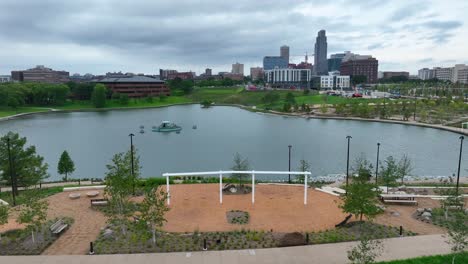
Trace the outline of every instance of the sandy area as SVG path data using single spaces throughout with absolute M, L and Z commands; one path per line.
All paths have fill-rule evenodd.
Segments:
M 320 230 L 331 228 L 336 224 L 343 220 L 345 216 L 338 207 L 339 198 L 308 188 L 308 205 L 303 205 L 304 188 L 298 186 L 256 185 L 255 204 L 251 204 L 251 194 L 241 195 L 223 195 L 223 205 L 219 204 L 219 184 L 201 184 L 183 185 L 171 185 L 171 209 L 167 214 L 167 222 L 164 227 L 165 230 L 175 232 L 212 231 L 222 231 L 240 229 L 272 230 L 284 232 L 314 230 Z M 240 210 L 250 212 L 250 224 L 242 225 L 235 225 L 227 223 L 226 214 L 230 210 Z
M 404 229 L 412 231 L 417 233 L 421 235 L 436 234 L 440 234 L 445 232 L 444 229 L 437 226 L 420 221 L 413 218 L 412 215 L 416 210 L 418 208 L 433 208 L 440 207 L 440 201 L 435 200 L 428 198 L 415 198 L 418 202 L 418 206 L 404 205 L 385 205 L 387 209 L 384 214 L 378 216 L 375 220 L 378 223 L 386 225 L 397 226 L 395 227 L 403 226 Z M 395 212 L 401 214 L 398 216 L 394 216 L 390 213 Z

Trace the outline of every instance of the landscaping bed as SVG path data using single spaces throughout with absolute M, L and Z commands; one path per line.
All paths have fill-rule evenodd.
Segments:
M 43 224 L 34 235 L 34 241 L 33 243 L 31 229 L 19 229 L 11 230 L 6 232 L 1 235 L 0 246 L 0 255 L 39 255 L 61 235 L 55 235 L 50 231 L 50 226 L 57 222 L 58 218 L 53 220 L 50 220 Z M 64 222 L 69 226 L 73 223 L 73 219 L 69 218 L 62 218 Z
M 237 210 L 233 210 L 226 212 L 226 215 L 228 223 L 235 224 L 240 224 L 240 225 L 249 223 L 248 222 L 250 217 L 248 212 Z
M 325 231 L 304 233 L 300 232 L 286 233 L 263 231 L 241 230 L 226 232 L 205 232 L 179 233 L 157 232 L 156 237 L 156 243 L 153 243 L 151 233 L 146 226 L 128 222 L 126 229 L 126 235 L 122 235 L 121 228 L 111 224 L 106 227 L 95 242 L 94 249 L 96 254 L 141 253 L 166 252 L 199 251 L 203 250 L 205 241 L 207 250 L 223 250 L 267 248 L 304 245 L 306 244 L 308 234 L 310 244 L 334 243 L 338 242 L 358 240 L 361 233 L 374 239 L 397 237 L 399 236 L 399 228 L 386 226 L 365 222 L 361 224 L 356 222 L 350 223 L 343 227 Z M 403 236 L 410 236 L 416 234 L 409 231 L 404 231 Z

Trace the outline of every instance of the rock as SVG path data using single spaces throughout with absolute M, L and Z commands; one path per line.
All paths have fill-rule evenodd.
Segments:
M 419 216 L 420 215 L 423 213 L 424 213 L 425 209 L 423 208 L 419 208 L 416 210 Z
M 468 208 L 466 209 L 465 210 L 465 214 L 468 214 Z
M 431 218 L 426 216 L 426 217 L 423 218 L 423 221 L 427 223 L 430 223 L 431 222 Z
M 286 247 L 293 246 L 304 245 L 305 243 L 305 239 L 304 235 L 298 232 L 293 232 L 295 233 L 286 233 L 280 240 L 279 247 Z
M 237 193 L 237 188 L 235 187 L 231 187 L 230 189 L 229 187 L 229 192 L 233 193 Z
M 421 216 L 424 218 L 429 217 L 429 218 L 433 216 L 432 215 L 430 212 L 424 212 L 424 214 L 423 212 Z
M 393 216 L 397 217 L 400 216 L 400 213 L 395 211 L 392 211 L 390 214 Z
M 432 213 L 432 208 L 426 208 L 425 210 L 428 212 Z
M 103 234 L 103 236 L 105 239 L 109 239 L 113 237 L 114 231 L 110 229 L 106 229 Z

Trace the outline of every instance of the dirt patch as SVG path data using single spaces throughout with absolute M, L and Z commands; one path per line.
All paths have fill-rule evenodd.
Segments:
M 444 229 L 431 224 L 422 222 L 414 218 L 413 215 L 418 208 L 435 208 L 440 207 L 440 202 L 429 198 L 417 198 L 418 204 L 417 206 L 401 205 L 386 205 L 386 209 L 384 213 L 380 215 L 375 219 L 376 223 L 398 227 L 401 226 L 406 230 L 410 230 L 417 233 L 421 235 L 438 234 L 446 233 Z
M 304 245 L 306 241 L 305 242 L 305 238 L 303 234 L 298 232 L 294 232 L 292 233 L 287 233 L 282 235 L 279 239 L 279 247 L 284 247 L 295 246 Z
M 255 203 L 252 204 L 252 194 L 240 195 L 223 195 L 223 204 L 219 204 L 219 184 L 185 184 L 183 185 L 171 185 L 171 209 L 166 215 L 167 222 L 163 229 L 170 232 L 192 232 L 196 230 L 205 232 L 210 231 L 227 231 L 238 230 L 242 228 L 252 230 L 259 230 L 280 232 L 315 231 L 333 228 L 338 223 L 346 217 L 338 206 L 340 202 L 340 198 L 308 188 L 308 204 L 304 206 L 304 187 L 300 186 L 266 185 L 255 185 Z M 248 211 L 250 215 L 249 223 L 241 226 L 229 224 L 226 220 L 226 212 L 232 210 Z

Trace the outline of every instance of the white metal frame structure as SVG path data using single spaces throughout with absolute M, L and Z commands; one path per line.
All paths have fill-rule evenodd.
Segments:
M 304 175 L 304 205 L 308 204 L 307 203 L 307 181 L 308 175 L 311 175 L 311 172 L 305 171 L 306 172 L 286 171 L 213 171 L 209 172 L 194 172 L 172 173 L 164 173 L 162 177 L 166 177 L 166 186 L 167 196 L 167 204 L 170 205 L 170 200 L 171 196 L 170 193 L 170 189 L 169 178 L 176 176 L 200 176 L 219 175 L 219 200 L 221 205 L 223 201 L 222 189 L 223 187 L 222 179 L 223 175 L 230 174 L 250 174 L 252 177 L 252 204 L 256 203 L 255 202 L 255 174 L 269 175 L 273 174 L 274 175 L 286 175 L 290 174 L 295 175 Z

